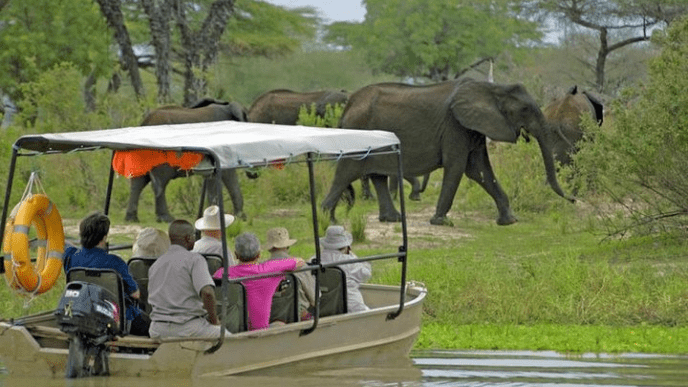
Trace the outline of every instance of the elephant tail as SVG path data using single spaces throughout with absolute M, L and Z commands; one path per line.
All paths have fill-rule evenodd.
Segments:
M 352 185 L 350 184 L 349 184 L 342 194 L 341 198 L 346 204 L 348 209 L 350 210 L 353 206 L 355 202 L 355 191 Z

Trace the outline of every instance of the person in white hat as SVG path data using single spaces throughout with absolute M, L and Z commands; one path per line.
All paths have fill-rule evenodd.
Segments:
M 201 238 L 195 242 L 192 251 L 202 254 L 214 254 L 222 257 L 222 236 L 220 220 L 220 211 L 218 205 L 211 205 L 204 210 L 203 217 L 198 219 L 195 223 L 195 229 L 201 231 Z M 225 228 L 234 222 L 234 216 L 229 214 L 224 214 Z M 236 262 L 227 243 L 227 255 L 230 266 L 235 265 Z
M 146 258 L 150 258 L 154 259 L 157 258 L 169 250 L 170 242 L 167 232 L 151 227 L 147 227 L 141 230 L 140 230 L 134 243 L 132 249 L 132 257 Z
M 306 271 L 294 273 L 299 281 L 299 287 L 298 291 L 299 297 L 299 304 L 300 320 L 307 320 L 312 318 L 312 313 L 315 307 L 315 279 L 311 273 Z M 289 234 L 287 229 L 282 227 L 278 227 L 267 230 L 267 241 L 265 247 L 270 254 L 270 260 L 295 258 L 289 252 L 290 247 L 296 243 L 297 239 L 290 239 Z
M 321 263 L 334 263 L 358 258 L 351 249 L 351 244 L 353 240 L 352 234 L 345 230 L 343 226 L 328 226 L 325 237 L 320 238 L 321 249 Z M 340 266 L 346 275 L 347 297 L 347 308 L 348 312 L 356 312 L 368 310 L 360 291 L 360 284 L 369 280 L 372 274 L 371 263 L 364 261 L 354 263 L 344 264 Z

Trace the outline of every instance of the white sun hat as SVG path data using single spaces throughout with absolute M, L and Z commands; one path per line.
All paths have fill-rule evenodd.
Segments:
M 350 246 L 353 241 L 352 234 L 345 230 L 343 226 L 329 226 L 326 231 L 326 234 L 324 238 L 320 238 L 320 242 L 323 248 L 331 250 L 336 250 L 340 249 L 344 247 Z
M 212 205 L 205 209 L 205 210 L 202 218 L 198 219 L 195 223 L 195 228 L 200 231 L 205 230 L 220 230 L 221 228 L 220 219 L 219 215 L 220 213 L 218 205 Z M 233 215 L 228 214 L 224 214 L 224 218 L 225 226 L 226 227 L 233 223 L 234 219 L 235 219 Z

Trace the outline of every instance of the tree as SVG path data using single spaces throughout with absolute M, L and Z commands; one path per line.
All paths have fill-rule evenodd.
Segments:
M 170 79 L 171 67 L 170 54 L 171 50 L 170 23 L 172 15 L 172 0 L 161 0 L 157 2 L 154 0 L 141 0 L 141 4 L 148 18 L 149 22 L 151 42 L 155 50 L 155 70 L 158 88 L 158 93 L 157 98 L 159 103 L 166 103 L 171 100 L 170 89 Z
M 111 70 L 111 63 L 107 30 L 96 5 L 90 0 L 66 0 L 56 1 L 24 0 L 4 3 L 0 13 L 0 80 L 0 88 L 15 101 L 21 101 L 23 97 L 20 84 L 35 81 L 40 74 L 64 62 L 71 63 L 85 76 L 92 74 L 96 77 L 106 76 Z
M 605 93 L 605 68 L 610 54 L 629 45 L 650 40 L 652 31 L 657 28 L 664 28 L 680 15 L 688 12 L 688 4 L 682 0 L 536 0 L 530 3 L 546 14 L 557 18 L 562 21 L 572 23 L 585 29 L 592 30 L 597 34 L 599 44 L 597 54 L 592 63 L 584 59 L 594 71 L 595 84 L 598 92 Z
M 424 77 L 434 81 L 446 80 L 478 59 L 496 56 L 507 48 L 521 46 L 538 39 L 541 35 L 536 28 L 536 24 L 516 17 L 516 10 L 511 2 L 506 0 L 440 0 L 366 0 L 367 15 L 362 25 L 335 23 L 329 29 L 328 42 L 340 45 L 349 45 L 355 49 L 361 49 L 366 53 L 368 61 L 374 69 L 402 77 Z
M 138 67 L 138 61 L 134 53 L 132 43 L 125 22 L 121 7 L 121 0 L 96 0 L 100 7 L 102 13 L 106 20 L 109 27 L 114 30 L 115 38 L 119 46 L 124 67 L 128 72 L 130 77 L 131 83 L 137 97 L 144 96 L 144 90 Z
M 576 163 L 599 178 L 599 186 L 613 197 L 618 205 L 619 212 L 602 211 L 603 217 L 611 222 L 613 231 L 623 233 L 643 227 L 650 232 L 661 232 L 670 229 L 686 230 L 688 210 L 688 99 L 688 78 L 685 73 L 688 68 L 688 17 L 674 20 L 666 33 L 657 34 L 653 38 L 662 48 L 662 53 L 650 62 L 648 83 L 634 90 L 627 90 L 613 109 L 615 115 L 613 127 L 596 131 L 595 142 L 586 143 L 576 157 Z M 623 213 L 624 217 L 617 217 L 618 213 Z

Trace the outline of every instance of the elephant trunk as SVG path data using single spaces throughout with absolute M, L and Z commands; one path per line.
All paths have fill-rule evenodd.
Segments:
M 538 141 L 544 161 L 547 179 L 547 181 L 553 190 L 560 196 L 568 200 L 573 203 L 575 202 L 575 198 L 571 196 L 566 195 L 557 180 L 556 171 L 552 149 L 546 145 L 546 140 L 545 142 L 542 138 L 538 138 Z

